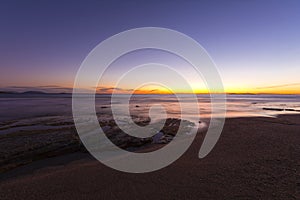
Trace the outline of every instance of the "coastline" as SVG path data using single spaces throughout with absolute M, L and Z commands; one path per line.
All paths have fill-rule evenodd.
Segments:
M 300 115 L 280 115 L 276 118 L 256 117 L 228 118 L 218 143 L 209 155 L 203 159 L 198 159 L 198 152 L 205 134 L 197 134 L 194 142 L 185 154 L 171 165 L 158 171 L 145 174 L 127 174 L 110 169 L 92 158 L 89 154 L 78 152 L 40 160 L 14 169 L 2 174 L 0 184 L 1 192 L 0 199 L 16 199 L 20 195 L 25 199 L 38 199 L 43 198 L 47 199 L 84 198 L 104 198 L 117 199 L 121 198 L 132 199 L 150 199 L 154 198 L 165 199 L 208 199 L 295 199 L 299 198 L 300 176 Z M 149 146 L 147 151 L 157 147 Z M 61 193 L 61 187 L 65 189 Z M 128 191 L 125 195 L 124 190 Z

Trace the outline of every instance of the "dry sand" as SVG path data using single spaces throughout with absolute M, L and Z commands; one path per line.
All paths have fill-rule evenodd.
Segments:
M 37 161 L 32 163 L 1 174 L 0 195 L 1 200 L 10 199 L 130 199 L 242 199 L 300 199 L 300 116 L 291 115 L 274 118 L 266 118 L 260 117 L 227 119 L 221 137 L 212 152 L 203 159 L 198 159 L 198 153 L 204 134 L 198 134 L 195 141 L 186 153 L 178 160 L 169 166 L 156 172 L 141 174 L 133 174 L 123 173 L 109 168 L 100 163 L 87 154 L 83 153 L 75 153 Z

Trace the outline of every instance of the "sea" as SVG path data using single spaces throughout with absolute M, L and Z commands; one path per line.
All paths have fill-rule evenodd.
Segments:
M 206 94 L 193 96 L 191 95 L 184 95 L 179 98 L 173 95 L 132 95 L 129 102 L 119 101 L 118 98 L 114 98 L 110 95 L 97 95 L 95 97 L 95 110 L 99 121 L 117 117 L 128 117 L 128 112 L 131 116 L 140 117 L 150 117 L 154 122 L 163 118 L 182 118 L 183 115 L 192 121 L 214 117 L 224 117 L 228 118 L 261 116 L 264 117 L 276 117 L 281 114 L 300 114 L 300 95 L 240 95 L 232 94 L 223 96 L 223 100 L 225 106 L 221 106 L 216 112 L 212 112 L 211 96 Z M 43 129 L 54 128 L 53 124 L 60 124 L 57 128 L 73 125 L 72 102 L 72 94 L 0 94 L 0 134 L 8 134 L 16 131 L 36 129 L 41 130 Z M 195 96 L 198 103 L 195 104 Z M 112 108 L 116 111 L 112 114 Z M 116 112 L 119 116 L 113 116 Z M 121 115 L 124 110 L 124 116 Z

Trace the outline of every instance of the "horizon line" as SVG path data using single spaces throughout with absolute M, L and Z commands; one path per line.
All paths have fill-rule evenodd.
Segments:
M 175 94 L 184 95 L 193 95 L 191 94 L 198 95 L 202 95 L 217 94 L 236 95 L 300 95 L 300 91 L 299 93 L 287 93 L 267 92 L 256 92 L 258 93 L 252 92 L 198 92 L 194 93 L 190 92 L 166 93 L 148 93 L 144 92 L 146 93 L 115 93 L 113 94 L 122 95 L 177 95 Z M 30 90 L 22 92 L 18 91 L 8 91 L 0 90 L 0 94 L 46 94 L 73 94 L 73 92 L 54 92 L 36 91 Z M 97 95 L 112 95 L 112 93 L 97 93 L 93 93 Z M 80 93 L 76 93 L 79 94 L 94 94 L 87 92 L 82 92 Z

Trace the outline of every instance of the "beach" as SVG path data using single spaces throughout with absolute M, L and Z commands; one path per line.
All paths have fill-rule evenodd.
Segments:
M 0 187 L 0 199 L 137 199 L 300 199 L 300 146 L 300 115 L 281 115 L 277 117 L 243 117 L 226 119 L 225 125 L 220 138 L 213 150 L 203 159 L 198 159 L 198 152 L 206 132 L 198 133 L 192 145 L 177 161 L 162 169 L 151 173 L 135 174 L 120 172 L 103 165 L 88 154 L 78 150 L 48 158 L 44 158 L 2 173 Z M 153 150 L 158 147 L 149 145 L 147 151 Z
M 119 1 L 1 1 L 0 69 L 0 200 L 120 200 L 300 200 L 300 36 L 300 1 Z

